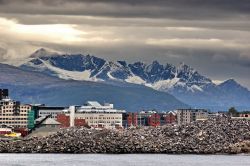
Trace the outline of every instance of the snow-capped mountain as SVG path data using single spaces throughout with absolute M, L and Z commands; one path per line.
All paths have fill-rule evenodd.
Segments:
M 185 108 L 189 106 L 167 93 L 157 91 L 141 85 L 122 83 L 118 85 L 113 85 L 96 82 L 82 81 L 66 80 L 52 77 L 42 73 L 31 71 L 26 71 L 16 67 L 0 63 L 0 88 L 9 88 L 11 98 L 26 103 L 34 104 L 41 103 L 52 106 L 59 106 L 80 105 L 89 100 L 95 100 L 101 102 L 109 102 L 114 103 L 116 108 L 124 109 L 131 112 L 138 111 L 145 109 L 170 110 L 178 108 Z
M 110 80 L 117 81 L 124 81 L 126 82 L 145 85 L 161 91 L 169 91 L 177 89 L 184 91 L 202 91 L 204 86 L 207 84 L 211 84 L 213 82 L 211 80 L 201 75 L 196 71 L 187 65 L 182 63 L 180 66 L 176 67 L 170 64 L 165 64 L 163 65 L 155 61 L 150 64 L 140 62 L 136 62 L 132 64 L 128 64 L 124 61 L 111 62 L 94 56 L 78 54 L 69 55 L 67 54 L 61 54 L 48 52 L 44 49 L 38 50 L 29 57 L 31 57 L 30 61 L 22 65 L 21 64 L 21 68 L 30 70 L 39 71 L 45 73 L 65 79 L 81 80 L 96 81 L 106 81 Z
M 206 106 L 213 107 L 220 106 L 218 107 L 239 106 L 250 106 L 250 92 L 233 80 L 226 81 L 220 84 L 216 84 L 210 79 L 202 75 L 198 71 L 183 63 L 178 66 L 166 63 L 167 64 L 160 64 L 159 62 L 155 61 L 149 64 L 141 62 L 137 62 L 129 64 L 124 61 L 120 61 L 114 62 L 105 60 L 94 56 L 78 54 L 64 54 L 46 50 L 44 49 L 40 49 L 33 53 L 30 57 L 29 61 L 21 65 L 20 68 L 31 71 L 37 71 L 64 79 L 92 81 L 109 83 L 110 82 L 124 82 L 137 84 L 141 84 L 159 91 L 162 91 L 170 93 L 186 103 L 193 106 L 202 107 Z M 241 94 L 237 93 L 240 89 Z

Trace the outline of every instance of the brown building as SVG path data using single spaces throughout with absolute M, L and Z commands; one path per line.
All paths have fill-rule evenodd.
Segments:
M 64 128 L 65 127 L 69 127 L 70 125 L 70 117 L 65 115 L 66 114 L 59 114 L 56 116 L 56 120 L 62 124 L 59 126 Z
M 70 127 L 70 116 L 68 115 L 62 114 L 58 114 L 56 118 L 57 118 L 57 121 L 61 123 L 60 127 Z M 74 122 L 74 126 L 78 126 L 78 127 L 80 126 L 84 126 L 88 124 L 85 122 L 85 119 L 75 118 Z
M 75 121 L 74 119 L 75 126 L 85 126 L 86 124 L 86 123 L 85 119 L 81 119 L 75 118 Z
M 161 122 L 160 124 L 161 121 L 161 118 L 159 114 L 155 113 L 151 114 L 150 116 L 148 116 L 147 120 L 148 118 L 148 126 L 152 126 L 155 127 L 160 126 Z
M 177 122 L 177 116 L 175 112 L 169 111 L 171 112 L 169 112 L 165 115 L 163 115 L 165 122 L 165 124 L 176 124 Z
M 138 126 L 138 118 L 137 113 L 129 113 L 126 115 L 127 127 L 135 126 Z

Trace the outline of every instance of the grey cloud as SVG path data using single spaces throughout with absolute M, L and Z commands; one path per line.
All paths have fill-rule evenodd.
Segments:
M 62 15 L 38 15 L 16 14 L 0 14 L 0 17 L 11 19 L 15 19 L 22 24 L 32 25 L 49 24 L 73 24 L 90 26 L 107 27 L 162 27 L 160 28 L 167 27 L 191 27 L 220 30 L 229 30 L 246 31 L 250 31 L 250 22 L 242 20 L 227 21 L 223 20 L 213 20 L 215 21 L 207 20 L 194 20 L 190 21 L 184 20 L 160 19 L 144 18 L 145 19 L 139 18 L 119 18 L 97 17 L 76 16 Z
M 64 24 L 75 25 L 76 29 L 90 33 L 80 37 L 88 39 L 92 37 L 101 37 L 108 40 L 116 38 L 121 38 L 122 42 L 100 43 L 86 42 L 75 44 L 62 44 L 46 41 L 28 41 L 25 37 L 19 40 L 13 35 L 1 34 L 2 42 L 6 44 L 0 51 L 0 60 L 23 56 L 27 56 L 29 52 L 33 52 L 36 48 L 45 47 L 70 53 L 83 53 L 92 54 L 106 59 L 113 60 L 143 61 L 150 62 L 154 60 L 158 60 L 162 63 L 172 63 L 177 64 L 181 62 L 185 62 L 211 78 L 221 80 L 232 77 L 238 79 L 242 83 L 250 88 L 250 78 L 245 78 L 249 75 L 250 63 L 249 47 L 250 29 L 250 0 L 69 0 L 0 0 L 0 17 L 11 19 L 16 19 L 21 24 L 37 25 L 44 24 Z M 204 43 L 204 45 L 187 43 L 186 45 L 151 45 L 145 44 L 145 41 L 150 38 L 157 40 L 180 39 L 217 39 L 223 41 L 215 46 Z M 182 27 L 193 28 L 201 28 L 201 30 L 182 31 L 173 29 Z M 236 42 L 236 46 L 231 44 Z M 222 44 L 227 44 L 225 48 Z
M 192 20 L 196 19 L 201 20 L 205 18 L 213 20 L 224 18 L 230 19 L 234 17 L 240 18 L 245 20 L 249 20 L 250 6 L 250 1 L 246 0 L 211 0 L 207 1 L 201 0 L 154 0 L 136 0 L 138 1 L 130 0 L 126 1 L 122 0 L 76 0 L 69 1 L 63 0 L 55 0 L 51 1 L 47 0 L 27 0 L 13 1 L 1 0 L 0 12 L 5 13 L 16 13 L 39 14 L 80 15 L 104 16 L 115 17 L 124 17 L 159 18 L 164 18 L 185 19 Z

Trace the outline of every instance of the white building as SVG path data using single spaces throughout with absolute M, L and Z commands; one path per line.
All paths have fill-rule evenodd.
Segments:
M 16 128 L 27 128 L 28 122 L 28 112 L 31 111 L 31 107 L 30 105 L 26 105 L 20 104 L 20 102 L 12 100 L 8 98 L 5 98 L 0 100 L 0 124 L 7 125 Z
M 120 110 L 114 109 L 114 108 L 113 104 L 110 104 L 106 103 L 103 105 L 95 101 L 88 101 L 87 103 L 82 106 L 70 106 L 68 111 L 66 112 L 70 117 L 70 126 L 74 126 L 74 120 L 77 119 L 84 119 L 86 123 L 90 126 L 94 127 L 107 128 L 117 128 L 122 127 L 122 114 L 126 112 L 125 110 Z

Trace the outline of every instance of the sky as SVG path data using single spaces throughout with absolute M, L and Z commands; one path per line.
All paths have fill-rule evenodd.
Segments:
M 0 61 L 2 63 L 21 60 L 26 58 L 37 49 L 42 47 L 61 52 L 91 54 L 109 60 L 126 60 L 129 62 L 141 61 L 149 63 L 157 59 L 161 64 L 170 63 L 177 65 L 182 62 L 186 63 L 196 69 L 202 74 L 214 80 L 221 81 L 231 78 L 235 79 L 240 83 L 250 89 L 250 1 L 248 0 L 69 0 L 0 0 Z

